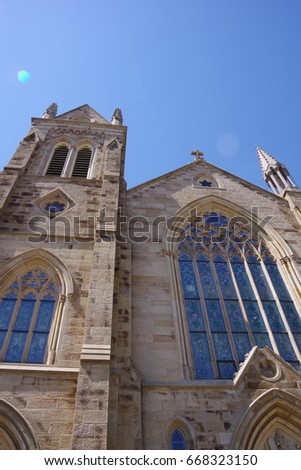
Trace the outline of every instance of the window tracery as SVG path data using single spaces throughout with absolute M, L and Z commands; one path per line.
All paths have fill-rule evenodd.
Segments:
M 301 335 L 301 319 L 276 263 L 263 240 L 253 235 L 245 221 L 241 223 L 237 218 L 232 220 L 216 213 L 207 213 L 187 227 L 177 253 L 193 359 L 196 379 L 230 379 L 238 369 L 239 365 L 254 345 L 261 347 L 268 346 L 294 367 L 300 370 Z

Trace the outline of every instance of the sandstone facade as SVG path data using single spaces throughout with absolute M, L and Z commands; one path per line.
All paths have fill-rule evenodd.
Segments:
M 37 363 L 8 361 L 8 336 L 2 344 L 0 391 L 0 449 L 171 449 L 173 432 L 178 429 L 189 449 L 236 449 L 301 448 L 301 374 L 281 357 L 277 348 L 252 346 L 233 378 L 196 379 L 195 369 L 177 257 L 177 244 L 171 234 L 179 232 L 174 217 L 187 220 L 194 214 L 212 213 L 252 220 L 274 259 L 299 314 L 301 310 L 300 284 L 301 268 L 300 207 L 301 191 L 296 187 L 288 187 L 278 194 L 273 194 L 220 169 L 200 158 L 180 169 L 127 191 L 124 176 L 126 129 L 118 112 L 108 121 L 87 105 L 58 116 L 45 114 L 43 118 L 33 118 L 31 129 L 2 173 L 0 181 L 1 294 L 3 299 L 16 277 L 38 269 L 48 273 L 56 282 L 58 295 L 43 362 Z M 57 145 L 68 146 L 68 156 L 60 175 L 46 174 Z M 81 148 L 90 148 L 92 156 L 87 174 L 81 177 L 71 175 Z M 293 341 L 300 341 L 301 330 L 288 332 Z M 300 352 L 294 342 L 295 357 L 300 364 Z M 47 202 L 56 208 L 46 213 Z

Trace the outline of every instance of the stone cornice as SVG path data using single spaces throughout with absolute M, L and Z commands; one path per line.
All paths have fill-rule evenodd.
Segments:
M 54 119 L 56 120 L 51 120 L 39 118 L 32 118 L 32 126 L 46 131 L 52 129 L 53 135 L 57 135 L 61 132 L 65 134 L 69 134 L 71 133 L 79 135 L 104 136 L 104 137 L 110 135 L 115 136 L 119 136 L 127 132 L 127 126 L 121 126 L 103 123 L 85 122 L 84 123 L 73 121 L 62 120 Z

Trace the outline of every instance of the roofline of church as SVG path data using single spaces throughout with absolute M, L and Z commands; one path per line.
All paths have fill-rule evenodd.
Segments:
M 89 107 L 92 110 L 109 124 L 111 124 L 109 120 L 108 120 L 97 111 L 93 108 L 87 103 L 84 104 L 72 109 L 65 112 L 57 115 L 55 119 L 60 119 L 60 116 L 65 116 L 63 115 L 68 114 L 70 113 L 78 110 L 85 107 Z
M 282 200 L 284 199 L 281 196 L 270 191 L 266 189 L 260 187 L 240 177 L 235 175 L 212 164 L 204 160 L 200 159 L 183 166 L 177 169 L 164 174 L 158 177 L 156 177 L 148 181 L 127 190 L 127 194 L 131 194 L 152 184 L 157 183 L 166 178 L 168 178 L 186 169 L 191 168 L 199 164 L 205 163 L 214 169 L 220 171 L 229 176 L 238 180 L 245 185 L 254 187 L 254 189 L 258 190 L 264 193 Z

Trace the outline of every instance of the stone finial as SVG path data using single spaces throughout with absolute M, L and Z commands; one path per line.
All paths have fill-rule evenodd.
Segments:
M 123 117 L 122 112 L 120 108 L 116 108 L 114 112 L 111 120 L 111 124 L 116 125 L 123 125 Z
M 56 117 L 57 113 L 58 107 L 57 103 L 52 103 L 45 111 L 43 114 L 42 118 L 48 119 L 52 119 Z
M 200 160 L 204 160 L 204 153 L 196 149 L 191 152 L 191 155 L 194 156 L 195 161 Z
M 271 155 L 265 151 L 261 148 L 257 146 L 256 150 L 261 168 L 263 177 L 265 181 L 275 194 L 280 194 L 284 189 L 291 188 L 297 188 L 297 186 L 292 179 L 285 165 L 278 161 Z

